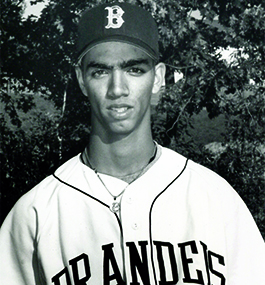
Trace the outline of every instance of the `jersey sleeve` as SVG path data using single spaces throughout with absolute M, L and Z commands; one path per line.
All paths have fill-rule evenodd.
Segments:
M 235 216 L 232 216 L 226 229 L 227 237 L 227 255 L 228 257 L 226 265 L 228 269 L 228 284 L 265 284 L 265 244 L 260 232 L 250 212 L 242 199 L 238 197 L 234 204 L 235 207 L 233 212 Z
M 36 244 L 35 236 L 37 231 L 36 214 L 31 204 L 32 194 L 25 194 L 16 204 L 8 215 L 3 224 L 0 231 L 0 258 L 1 262 L 0 271 L 0 283 L 3 285 L 7 285 L 11 284 L 16 285 L 22 285 L 41 284 L 40 280 L 35 280 L 34 269 L 37 265 L 36 260 L 35 244 Z
M 209 253 L 209 263 L 210 271 L 215 274 L 217 284 L 227 284 L 231 285 L 246 284 L 265 284 L 265 243 L 261 234 L 248 208 L 241 197 L 231 186 L 231 185 L 217 174 L 204 167 L 192 164 L 193 170 L 197 176 L 202 178 L 205 182 L 205 188 L 201 187 L 200 196 L 206 193 L 209 197 L 206 210 L 207 215 L 209 215 L 211 222 L 211 226 L 210 231 L 215 231 L 217 239 L 212 242 L 218 241 L 221 247 L 223 243 L 223 253 L 224 259 L 220 256 Z M 216 273 L 215 267 L 221 264 L 226 268 L 225 279 Z M 205 232 L 210 229 L 204 228 L 201 230 Z M 214 245 L 218 248 L 218 243 Z M 194 202 L 193 207 L 197 204 Z M 200 184 L 198 182 L 196 186 Z

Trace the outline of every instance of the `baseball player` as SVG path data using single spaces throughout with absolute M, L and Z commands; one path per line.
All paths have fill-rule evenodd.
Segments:
M 81 90 L 90 99 L 92 128 L 89 142 L 84 151 L 67 162 L 19 200 L 6 218 L 0 232 L 0 283 L 4 285 L 41 284 L 65 285 L 106 284 L 161 284 L 195 284 L 220 285 L 265 284 L 265 249 L 264 242 L 251 215 L 243 202 L 229 184 L 216 174 L 173 151 L 159 145 L 152 139 L 150 123 L 150 97 L 159 91 L 164 81 L 165 65 L 159 62 L 158 34 L 154 19 L 143 9 L 129 4 L 118 3 L 101 5 L 85 12 L 79 22 L 78 55 L 76 63 L 76 74 Z

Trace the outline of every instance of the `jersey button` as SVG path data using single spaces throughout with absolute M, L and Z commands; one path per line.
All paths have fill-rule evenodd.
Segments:
M 127 202 L 128 204 L 132 204 L 132 198 L 130 196 L 127 200 Z
M 138 224 L 137 223 L 133 223 L 132 226 L 133 229 L 136 230 L 139 228 Z

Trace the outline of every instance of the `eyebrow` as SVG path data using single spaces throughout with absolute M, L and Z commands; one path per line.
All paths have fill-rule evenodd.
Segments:
M 150 63 L 151 62 L 147 59 L 130 59 L 132 60 L 124 61 L 118 64 L 118 66 L 122 69 L 130 67 L 137 65 L 146 64 L 144 65 L 149 65 Z M 89 70 L 87 69 L 92 68 L 106 69 L 111 70 L 115 68 L 113 67 L 115 66 L 93 61 L 91 61 L 85 66 L 85 70 Z
M 148 59 L 132 59 L 121 63 L 120 66 L 122 68 L 133 67 L 131 66 L 139 65 L 143 64 L 148 65 L 149 63 Z

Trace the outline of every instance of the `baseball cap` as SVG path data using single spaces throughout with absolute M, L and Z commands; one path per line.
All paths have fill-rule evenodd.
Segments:
M 85 11 L 81 16 L 78 27 L 77 52 L 77 63 L 79 63 L 87 52 L 98 44 L 103 42 L 116 41 L 132 44 L 146 52 L 151 58 L 158 60 L 159 56 L 158 37 L 158 31 L 156 23 L 150 13 L 138 6 L 127 3 L 112 3 L 110 4 L 103 4 Z

